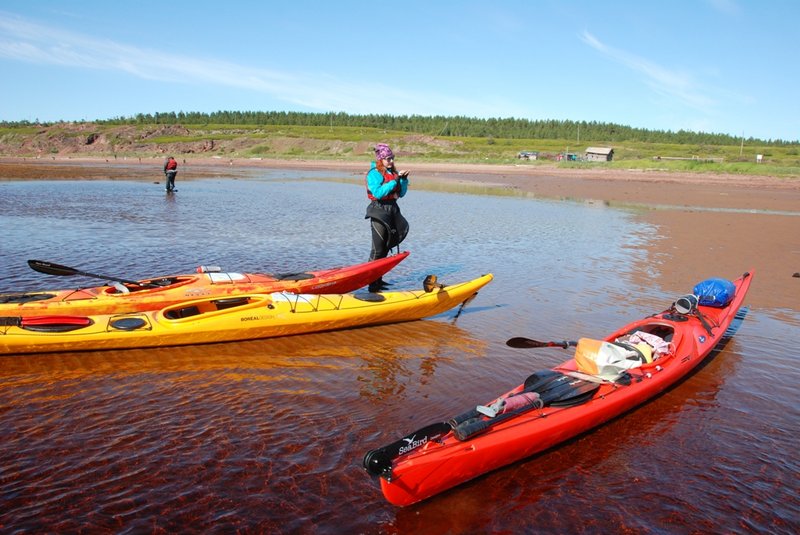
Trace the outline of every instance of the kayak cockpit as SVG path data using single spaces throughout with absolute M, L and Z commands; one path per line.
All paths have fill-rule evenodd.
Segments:
M 674 356 L 681 333 L 670 322 L 646 320 L 615 333 L 603 340 L 596 340 L 588 338 L 581 338 L 572 344 L 576 345 L 574 357 L 561 365 L 557 369 L 573 376 L 603 382 L 622 384 L 629 384 L 632 370 L 647 370 L 664 364 Z
M 646 320 L 626 329 L 615 333 L 605 339 L 614 342 L 628 342 L 632 340 L 636 343 L 643 340 L 650 345 L 653 352 L 653 361 L 657 360 L 656 357 L 665 357 L 674 352 L 680 342 L 682 337 L 682 333 L 680 329 L 676 329 L 675 324 L 671 321 L 658 320 L 660 321 Z
M 198 300 L 184 303 L 180 303 L 163 309 L 162 313 L 165 318 L 171 320 L 178 320 L 203 315 L 208 315 L 219 312 L 228 311 L 231 309 L 242 307 L 255 307 L 263 305 L 271 307 L 271 299 L 266 295 L 258 295 L 238 296 L 227 298 L 211 298 Z
M 190 276 L 182 276 L 164 277 L 139 281 L 141 284 L 125 283 L 116 283 L 103 289 L 102 293 L 115 296 L 126 295 L 132 293 L 140 294 L 158 292 L 179 287 L 196 282 L 199 277 L 192 275 Z
M 21 292 L 17 293 L 0 294 L 0 304 L 23 304 L 52 299 L 56 297 L 56 293 L 38 292 Z

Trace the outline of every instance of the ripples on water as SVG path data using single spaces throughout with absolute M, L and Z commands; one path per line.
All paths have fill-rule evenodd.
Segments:
M 412 230 L 403 248 L 413 253 L 386 278 L 397 288 L 419 287 L 426 274 L 435 273 L 442 282 L 457 282 L 491 271 L 496 277 L 454 322 L 452 312 L 426 321 L 280 339 L 191 347 L 0 358 L 0 531 L 173 531 L 459 533 L 490 532 L 793 532 L 797 527 L 799 465 L 796 352 L 789 351 L 800 323 L 797 311 L 752 310 L 735 338 L 688 380 L 641 408 L 559 448 L 488 475 L 420 505 L 402 510 L 389 506 L 359 464 L 365 451 L 428 423 L 445 419 L 516 385 L 531 372 L 567 358 L 561 349 L 521 351 L 507 348 L 503 341 L 518 334 L 543 339 L 598 337 L 626 322 L 666 307 L 676 297 L 647 281 L 648 249 L 656 230 L 633 214 L 590 204 L 413 191 L 401 203 Z M 193 270 L 202 263 L 240 271 L 295 271 L 363 262 L 370 252 L 363 187 L 264 172 L 249 180 L 178 181 L 179 193 L 167 197 L 159 184 L 112 181 L 0 182 L 2 292 L 96 284 L 97 280 L 46 276 L 28 269 L 26 259 L 48 260 L 98 274 L 132 279 Z M 301 173 L 304 178 L 326 178 L 325 174 Z

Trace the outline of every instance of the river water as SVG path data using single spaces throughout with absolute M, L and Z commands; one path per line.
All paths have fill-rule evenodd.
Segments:
M 517 350 L 503 344 L 512 335 L 552 340 L 600 337 L 624 323 L 664 309 L 708 275 L 733 279 L 753 265 L 714 266 L 664 287 L 661 275 L 670 249 L 661 246 L 662 230 L 639 213 L 590 202 L 560 202 L 510 196 L 413 190 L 400 203 L 412 229 L 402 248 L 412 254 L 385 278 L 397 289 L 419 288 L 428 273 L 449 284 L 490 272 L 496 277 L 456 319 L 454 312 L 417 322 L 251 342 L 159 349 L 0 357 L 0 532 L 405 533 L 796 533 L 798 529 L 800 456 L 797 439 L 800 423 L 797 337 L 800 305 L 778 308 L 753 305 L 735 337 L 685 381 L 638 409 L 557 448 L 492 473 L 413 507 L 398 509 L 384 501 L 377 483 L 361 469 L 362 454 L 427 424 L 446 419 L 513 387 L 534 371 L 556 365 L 570 356 L 560 349 Z M 167 196 L 161 186 L 143 181 L 29 181 L 0 183 L 0 292 L 95 285 L 98 279 L 51 277 L 28 269 L 27 259 L 48 260 L 93 273 L 129 279 L 192 271 L 199 265 L 219 265 L 230 271 L 286 272 L 338 266 L 366 261 L 370 246 L 363 188 L 325 173 L 260 171 L 236 178 L 178 182 L 179 193 Z M 658 245 L 658 269 L 654 269 L 653 245 Z

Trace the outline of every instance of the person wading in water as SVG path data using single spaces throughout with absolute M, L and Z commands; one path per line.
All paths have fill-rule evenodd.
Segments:
M 372 245 L 369 259 L 374 260 L 386 257 L 392 248 L 398 246 L 405 238 L 409 229 L 408 221 L 402 216 L 397 200 L 407 194 L 408 184 L 408 171 L 397 171 L 395 167 L 394 155 L 390 147 L 386 144 L 380 143 L 375 146 L 375 158 L 366 177 L 367 195 L 371 203 L 367 206 L 365 218 L 370 220 L 371 225 Z M 371 283 L 368 288 L 370 292 L 378 292 L 387 288 L 387 284 L 380 278 Z
M 167 194 L 175 190 L 175 176 L 176 178 L 178 164 L 174 157 L 170 156 L 164 163 L 164 171 L 166 178 L 166 188 Z

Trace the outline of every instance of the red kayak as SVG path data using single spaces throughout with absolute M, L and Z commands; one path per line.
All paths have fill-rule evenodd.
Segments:
M 734 281 L 712 278 L 707 282 L 720 283 L 722 300 L 715 302 L 715 296 L 695 294 L 704 282 L 695 287 L 693 294 L 680 298 L 667 310 L 626 325 L 602 340 L 581 339 L 576 342 L 540 342 L 526 338 L 512 338 L 506 343 L 513 347 L 576 346 L 575 356 L 558 367 L 534 373 L 521 385 L 484 405 L 480 405 L 446 422 L 434 423 L 384 447 L 369 451 L 363 459 L 364 468 L 372 475 L 379 477 L 382 491 L 387 501 L 399 506 L 414 504 L 491 471 L 523 459 L 570 439 L 630 410 L 670 387 L 696 367 L 712 350 L 730 337 L 746 313 L 746 309 L 740 310 L 752 279 L 752 270 Z
M 352 292 L 383 276 L 408 256 L 410 252 L 403 252 L 385 258 L 354 265 L 314 271 L 276 274 L 223 272 L 217 268 L 198 268 L 198 273 L 165 276 L 133 281 L 89 273 L 53 263 L 35 260 L 28 261 L 31 268 L 42 273 L 65 276 L 77 275 L 116 281 L 113 285 L 71 289 L 0 294 L 0 316 L 30 317 L 44 315 L 72 315 L 81 316 L 148 311 L 163 308 L 188 300 L 209 297 L 230 298 L 245 294 L 281 292 L 300 294 L 339 294 Z

